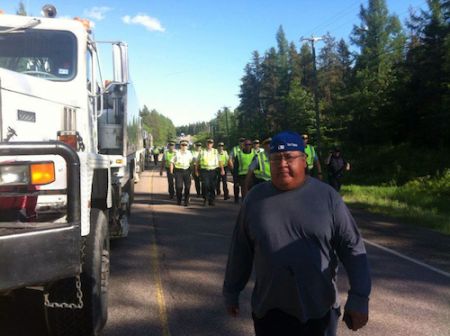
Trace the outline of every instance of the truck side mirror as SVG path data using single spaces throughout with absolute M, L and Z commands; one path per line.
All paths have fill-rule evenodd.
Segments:
M 114 82 L 123 83 L 128 83 L 129 79 L 128 56 L 128 44 L 121 42 L 117 42 L 112 45 L 113 51 L 113 78 Z

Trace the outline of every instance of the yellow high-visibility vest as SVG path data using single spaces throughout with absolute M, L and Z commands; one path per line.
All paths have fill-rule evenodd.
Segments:
M 166 151 L 164 154 L 165 166 L 167 168 L 171 167 L 170 166 L 171 161 L 173 157 L 176 153 L 175 151 L 171 152 L 170 151 Z
M 267 181 L 270 181 L 271 179 L 270 163 L 268 158 L 265 152 L 264 151 L 260 151 L 257 155 L 259 167 L 259 169 L 255 169 L 254 172 L 256 178 Z
M 211 150 L 203 149 L 199 155 L 200 168 L 210 170 L 215 169 L 219 167 L 218 153 L 217 149 L 213 148 Z
M 238 175 L 246 175 L 248 171 L 249 166 L 253 159 L 255 155 L 253 148 L 250 153 L 244 153 L 242 150 L 238 152 L 239 168 Z
M 314 165 L 315 151 L 314 147 L 308 144 L 305 148 L 305 153 L 307 156 L 306 160 L 308 168 L 309 170 L 313 169 Z
M 222 164 L 224 168 L 227 164 L 229 159 L 229 155 L 228 155 L 227 151 L 223 150 L 222 153 L 219 153 L 219 160 L 221 164 L 222 162 Z

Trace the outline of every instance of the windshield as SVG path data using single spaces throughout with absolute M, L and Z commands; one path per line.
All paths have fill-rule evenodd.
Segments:
M 0 34 L 0 67 L 33 76 L 53 80 L 67 81 L 73 79 L 76 73 L 76 38 L 72 33 L 63 31 L 37 30 L 30 30 Z

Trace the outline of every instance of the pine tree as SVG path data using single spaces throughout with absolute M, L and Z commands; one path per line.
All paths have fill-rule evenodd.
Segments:
M 425 143 L 432 146 L 439 147 L 450 145 L 450 138 L 448 130 L 450 126 L 449 118 L 450 102 L 450 41 L 449 1 L 437 0 L 427 0 L 428 11 L 422 10 L 419 15 L 411 15 L 408 25 L 415 37 L 416 43 L 409 49 L 406 67 L 410 74 L 409 86 L 410 100 L 407 105 L 410 114 L 409 131 L 410 138 L 417 143 Z M 428 134 L 434 134 L 430 138 Z
M 16 12 L 17 15 L 26 16 L 27 16 L 27 12 L 24 4 L 23 1 L 20 1 L 19 3 L 19 7 Z
M 401 62 L 404 53 L 405 39 L 398 17 L 389 14 L 384 0 L 369 0 L 368 7 L 360 6 L 360 16 L 361 22 L 359 26 L 354 26 L 351 41 L 360 48 L 360 53 L 356 58 L 354 84 L 349 111 L 352 115 L 352 120 L 350 132 L 354 141 L 364 144 L 379 143 L 381 139 L 389 143 L 389 126 L 383 123 L 390 118 L 390 100 L 391 91 L 395 85 L 396 77 L 394 71 L 395 65 Z

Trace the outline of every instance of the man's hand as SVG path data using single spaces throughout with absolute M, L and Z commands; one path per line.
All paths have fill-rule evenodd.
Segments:
M 225 175 L 225 171 L 222 167 L 221 172 L 221 176 L 224 176 Z
M 237 306 L 228 306 L 227 308 L 227 312 L 230 316 L 235 317 L 237 317 L 239 314 L 239 307 Z
M 344 311 L 343 320 L 349 329 L 355 331 L 363 327 L 367 324 L 368 320 L 368 314 L 363 313 L 354 311 Z

